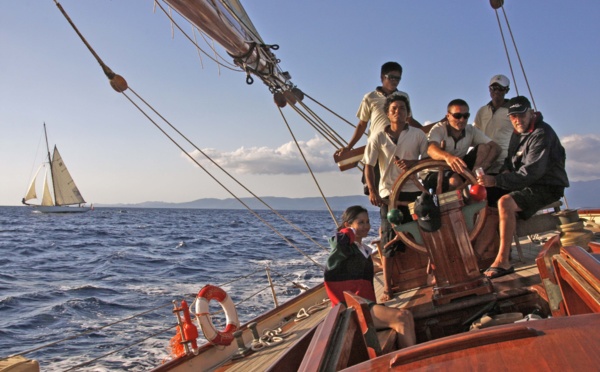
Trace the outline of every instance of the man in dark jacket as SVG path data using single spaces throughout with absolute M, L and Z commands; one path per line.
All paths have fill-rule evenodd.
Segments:
M 565 168 L 566 155 L 558 137 L 550 125 L 544 122 L 541 113 L 533 111 L 529 100 L 523 96 L 516 96 L 509 101 L 508 114 L 514 129 L 509 145 L 508 154 L 500 173 L 496 175 L 485 175 L 478 177 L 478 183 L 487 187 L 494 187 L 504 190 L 505 195 L 498 200 L 498 206 L 500 234 L 500 246 L 498 254 L 495 260 L 485 273 L 489 278 L 494 278 L 514 272 L 514 267 L 510 265 L 509 260 L 510 249 L 516 226 L 517 215 L 524 220 L 528 219 L 540 209 L 547 205 L 560 199 L 564 194 L 564 189 L 570 185 Z

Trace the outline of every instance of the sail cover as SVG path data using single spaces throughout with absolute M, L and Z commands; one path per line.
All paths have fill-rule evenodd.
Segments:
M 79 191 L 58 151 L 55 145 L 53 154 L 51 168 L 52 166 L 53 182 L 55 194 L 56 205 L 67 205 L 85 203 L 85 201 Z
M 258 47 L 253 49 L 252 44 L 265 45 L 243 7 L 238 0 L 165 0 L 166 3 L 196 27 L 204 32 L 226 49 L 232 57 L 244 57 L 242 58 L 234 58 L 234 62 L 242 67 L 254 73 L 269 85 L 274 87 L 287 80 L 276 68 L 277 60 L 268 48 Z

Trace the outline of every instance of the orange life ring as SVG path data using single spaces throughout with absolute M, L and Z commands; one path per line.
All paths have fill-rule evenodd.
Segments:
M 211 343 L 217 345 L 230 345 L 234 338 L 233 334 L 240 326 L 234 303 L 224 290 L 216 286 L 211 285 L 207 285 L 198 292 L 195 305 L 196 318 L 207 340 Z M 217 331 L 210 318 L 209 309 L 209 302 L 214 299 L 218 301 L 225 313 L 226 317 L 226 326 L 224 331 Z

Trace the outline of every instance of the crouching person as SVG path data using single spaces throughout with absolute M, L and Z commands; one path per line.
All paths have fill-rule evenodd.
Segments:
M 366 237 L 370 229 L 370 222 L 367 210 L 360 206 L 351 206 L 342 214 L 342 221 L 335 236 L 330 239 L 331 252 L 328 258 L 325 273 L 325 286 L 333 307 L 340 302 L 344 303 L 343 291 L 353 293 L 369 301 L 374 324 L 377 329 L 392 328 L 398 333 L 398 348 L 414 345 L 416 341 L 414 322 L 411 311 L 387 307 L 377 304 L 373 281 L 374 277 L 374 266 L 371 256 L 373 252 L 369 246 L 362 243 L 362 239 Z

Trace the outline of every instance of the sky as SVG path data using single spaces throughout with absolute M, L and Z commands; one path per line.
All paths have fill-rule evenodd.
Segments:
M 185 202 L 203 198 L 226 198 L 233 197 L 180 151 L 122 95 L 112 90 L 98 65 L 51 0 L 0 1 L 0 156 L 0 205 L 18 205 L 44 156 L 43 123 L 47 125 L 50 145 L 55 143 L 86 201 L 97 204 L 138 203 L 148 201 Z M 495 14 L 488 0 L 370 1 L 312 0 L 297 1 L 263 0 L 242 3 L 265 43 L 280 45 L 276 54 L 298 88 L 356 125 L 356 112 L 363 95 L 380 84 L 379 69 L 384 62 L 397 61 L 405 68 L 399 89 L 410 93 L 413 115 L 421 123 L 442 119 L 450 100 L 463 97 L 470 105 L 472 113 L 489 101 L 488 83 L 493 74 L 506 74 L 511 80 L 512 92 L 530 96 L 512 46 L 509 52 L 515 73 L 511 74 Z M 320 194 L 306 170 L 269 90 L 259 81 L 247 86 L 244 74 L 220 68 L 206 57 L 200 58 L 192 44 L 176 30 L 172 36 L 170 20 L 159 10 L 153 11 L 153 0 L 61 0 L 63 7 L 105 63 L 127 80 L 129 85 L 192 141 L 258 196 L 308 197 Z M 504 7 L 538 109 L 555 129 L 567 151 L 567 169 L 571 182 L 600 179 L 595 151 L 600 143 L 600 130 L 593 110 L 599 99 L 600 26 L 596 19 L 600 11 L 600 1 L 507 0 Z M 301 142 L 325 196 L 357 195 L 363 192 L 357 169 L 340 173 L 332 158 L 335 147 L 323 140 L 288 107 L 282 110 L 297 140 Z M 322 116 L 347 141 L 354 129 L 332 115 Z M 245 197 L 249 194 L 217 172 L 214 176 L 237 196 Z M 509 39 L 503 14 L 499 12 L 505 33 Z M 184 151 L 194 151 L 191 145 L 183 144 Z M 178 18 L 187 32 L 192 28 Z M 201 162 L 211 173 L 216 168 Z

